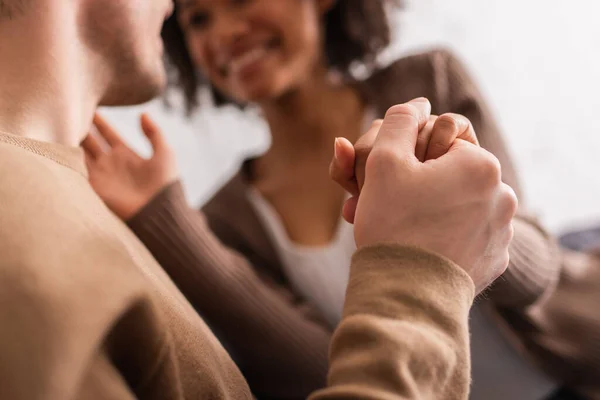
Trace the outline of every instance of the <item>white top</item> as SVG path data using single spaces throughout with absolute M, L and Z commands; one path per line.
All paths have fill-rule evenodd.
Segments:
M 318 309 L 333 328 L 340 322 L 348 279 L 351 258 L 356 249 L 352 225 L 340 218 L 336 232 L 330 244 L 324 247 L 302 246 L 291 241 L 281 220 L 275 209 L 271 205 L 257 190 L 251 188 L 247 194 L 250 201 L 262 220 L 283 264 L 283 269 L 293 288 Z M 376 114 L 374 109 L 367 108 L 364 115 L 362 131 L 366 132 L 375 118 Z
M 325 247 L 299 245 L 291 241 L 277 212 L 257 190 L 251 188 L 247 194 L 249 199 L 262 221 L 275 247 L 282 262 L 284 271 L 294 290 L 302 296 L 322 313 L 330 325 L 334 327 L 340 322 L 348 279 L 351 258 L 356 249 L 352 226 L 341 218 L 334 239 Z M 471 400 L 541 400 L 548 397 L 558 386 L 527 361 L 523 359 L 507 341 L 481 306 L 476 305 L 471 309 L 470 318 L 472 370 L 472 382 Z M 370 111 L 365 117 L 365 132 L 369 126 L 373 115 Z
M 348 281 L 349 269 L 352 255 L 356 249 L 352 226 L 345 221 L 340 220 L 336 233 L 331 243 L 325 247 L 302 246 L 291 241 L 279 216 L 274 209 L 256 189 L 249 189 L 248 196 L 258 214 L 261 218 L 282 262 L 283 270 L 294 290 L 301 295 L 318 309 L 333 328 L 340 322 L 345 296 L 345 292 Z

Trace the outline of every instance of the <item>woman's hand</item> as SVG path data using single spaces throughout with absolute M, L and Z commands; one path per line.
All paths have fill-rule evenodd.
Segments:
M 382 124 L 383 120 L 375 120 L 368 131 L 353 146 L 346 138 L 336 138 L 334 157 L 330 166 L 330 177 L 353 196 L 345 204 L 343 210 L 343 218 L 353 224 L 355 211 L 359 195 L 363 185 L 366 163 Z M 415 156 L 421 162 L 436 159 L 447 153 L 456 140 L 463 140 L 479 146 L 478 140 L 470 121 L 462 115 L 448 113 L 440 116 L 432 115 L 428 117 L 428 122 L 419 132 L 415 148 Z M 406 104 L 421 112 L 429 114 L 431 106 L 428 100 L 423 98 L 417 98 Z
M 137 213 L 155 196 L 166 186 L 178 179 L 178 173 L 174 155 L 158 128 L 146 114 L 141 115 L 141 126 L 144 133 L 150 142 L 154 153 L 150 159 L 143 159 L 124 143 L 120 136 L 103 118 L 96 114 L 93 122 L 99 135 L 89 134 L 87 138 L 82 142 L 82 146 L 85 151 L 90 183 L 96 192 L 113 212 L 123 220 L 129 219 Z

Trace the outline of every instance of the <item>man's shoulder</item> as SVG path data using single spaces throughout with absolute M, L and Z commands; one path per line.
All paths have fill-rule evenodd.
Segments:
M 65 185 L 69 186 L 72 179 L 84 178 L 68 168 L 46 157 L 29 150 L 0 141 L 0 202 L 3 206 L 0 213 L 7 214 L 7 208 L 16 211 L 33 207 L 38 208 L 40 212 L 48 206 L 58 206 L 53 199 L 60 197 L 67 197 L 63 189 Z
M 70 234 L 69 229 L 63 229 L 63 224 L 68 226 L 71 214 L 76 214 L 75 199 L 77 187 L 82 182 L 71 182 L 70 171 L 65 171 L 65 167 L 57 166 L 51 161 L 26 150 L 0 143 L 0 219 L 2 228 L 0 232 L 0 248 L 5 241 L 15 242 L 21 239 L 34 241 L 37 237 L 42 236 L 49 242 L 58 240 Z
M 3 355 L 0 368 L 10 367 L 9 377 L 33 376 L 39 385 L 55 383 L 39 381 L 44 368 L 51 368 L 57 362 L 72 361 L 87 351 L 91 352 L 97 349 L 104 333 L 122 316 L 142 301 L 150 299 L 144 279 L 138 270 L 128 267 L 131 262 L 115 237 L 113 242 L 96 229 L 95 220 L 80 211 L 77 199 L 68 197 L 77 195 L 68 191 L 68 185 L 62 184 L 52 169 L 30 173 L 27 168 L 44 168 L 44 163 L 23 153 L 16 160 L 3 158 L 4 153 L 0 150 L 0 265 L 0 351 Z M 20 171 L 7 171 L 5 167 L 20 168 Z
M 79 306 L 84 305 L 101 313 L 111 307 L 110 298 L 115 298 L 115 307 L 123 307 L 125 297 L 134 297 L 144 292 L 139 271 L 129 267 L 131 261 L 120 240 L 110 232 L 116 218 L 107 211 L 83 177 L 70 169 L 36 154 L 0 143 L 0 319 L 12 313 L 34 313 L 25 319 L 42 327 L 45 323 L 58 325 L 60 318 L 81 317 L 86 313 Z
M 77 270 L 86 270 L 84 277 L 102 273 L 98 264 L 128 260 L 118 237 L 112 234 L 112 227 L 116 225 L 115 218 L 95 194 L 83 176 L 70 169 L 29 151 L 0 144 L 0 268 L 5 273 L 18 271 L 14 279 L 20 279 L 27 273 L 31 279 L 50 279 L 54 276 L 79 276 Z

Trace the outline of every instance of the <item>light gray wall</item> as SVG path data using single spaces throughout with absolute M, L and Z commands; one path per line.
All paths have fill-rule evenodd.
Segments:
M 391 57 L 425 47 L 444 45 L 454 50 L 467 64 L 480 84 L 500 122 L 521 173 L 528 204 L 551 229 L 557 230 L 572 226 L 600 222 L 600 126 L 598 122 L 600 102 L 600 24 L 596 23 L 600 12 L 600 2 L 591 0 L 412 0 L 406 12 L 396 17 L 401 28 L 397 31 L 398 41 L 389 52 Z M 138 128 L 137 117 L 142 110 L 148 111 L 159 123 L 178 154 L 180 168 L 192 203 L 204 202 L 231 174 L 244 154 L 268 147 L 268 134 L 256 114 L 247 116 L 233 110 L 205 110 L 187 122 L 180 113 L 165 111 L 159 101 L 139 107 L 105 110 L 105 115 L 115 124 L 134 147 L 148 155 L 148 148 Z

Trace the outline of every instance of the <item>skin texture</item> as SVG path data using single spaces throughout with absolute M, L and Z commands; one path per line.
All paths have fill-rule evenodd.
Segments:
M 160 30 L 164 20 L 172 11 L 172 3 L 168 0 L 143 1 L 137 0 L 106 2 L 98 0 L 83 0 L 75 2 L 64 0 L 36 0 L 8 4 L 20 10 L 18 18 L 3 19 L 0 25 L 0 45 L 3 59 L 12 61 L 0 64 L 0 124 L 2 131 L 76 147 L 86 135 L 96 108 L 101 104 L 134 105 L 149 100 L 162 90 L 166 83 L 164 67 L 161 62 Z

